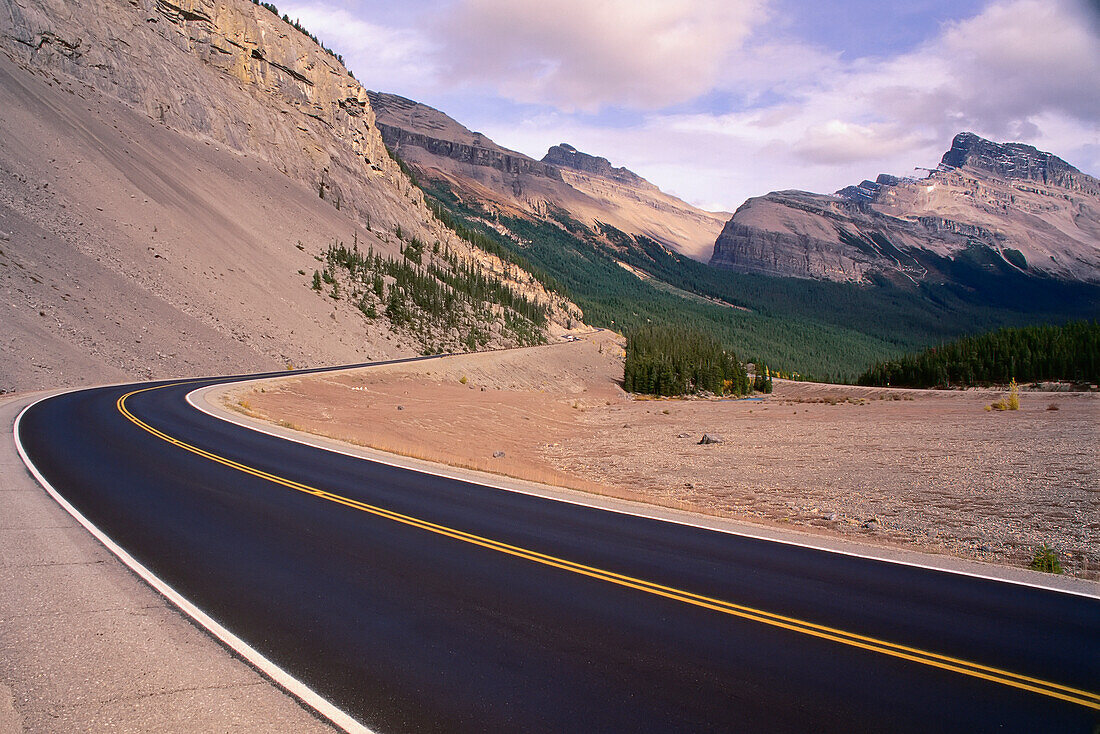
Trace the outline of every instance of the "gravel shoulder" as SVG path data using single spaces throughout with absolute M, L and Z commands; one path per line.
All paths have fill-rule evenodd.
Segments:
M 1024 392 L 1019 412 L 985 411 L 985 406 L 1001 397 L 1000 390 L 936 391 L 896 390 L 776 381 L 776 392 L 757 401 L 635 400 L 620 389 L 622 349 L 612 334 L 598 333 L 578 342 L 505 352 L 462 355 L 424 362 L 287 378 L 233 387 L 222 402 L 240 414 L 351 444 L 512 477 L 771 527 L 1024 568 L 1036 547 L 1046 542 L 1056 549 L 1067 572 L 1087 580 L 1100 578 L 1100 394 Z M 703 432 L 723 437 L 721 444 L 698 445 Z

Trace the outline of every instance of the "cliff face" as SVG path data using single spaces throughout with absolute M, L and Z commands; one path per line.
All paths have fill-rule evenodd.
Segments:
M 433 217 L 418 190 L 388 155 L 366 92 L 331 53 L 292 25 L 249 0 L 137 0 L 79 3 L 62 0 L 0 2 L 0 290 L 11 295 L 0 304 L 0 318 L 11 338 L 0 341 L 0 391 L 110 379 L 270 369 L 292 364 L 335 364 L 463 346 L 465 321 L 429 335 L 389 321 L 382 303 L 371 309 L 352 283 L 317 292 L 309 286 L 326 248 L 337 240 L 396 259 L 412 237 L 492 274 L 512 290 L 548 308 L 550 330 L 581 317 L 573 305 L 546 290 L 526 272 L 464 242 Z M 479 311 L 479 345 L 514 345 L 515 315 L 496 304 Z
M 291 178 L 325 192 L 329 200 L 354 217 L 371 213 L 377 221 L 402 222 L 407 228 L 426 218 L 418 192 L 408 190 L 397 167 L 385 152 L 365 90 L 336 60 L 311 39 L 269 11 L 246 0 L 136 0 L 126 3 L 73 4 L 64 0 L 36 0 L 30 3 L 9 4 L 10 12 L 0 16 L 0 29 L 17 58 L 39 69 L 68 75 L 135 108 L 165 126 L 258 156 Z
M 435 156 L 474 166 L 488 167 L 512 175 L 540 176 L 562 180 L 558 170 L 521 154 L 502 148 L 480 134 L 471 132 L 454 124 L 453 120 L 437 110 L 396 95 L 368 92 L 371 105 L 388 122 L 378 121 L 378 127 L 386 144 L 396 151 L 410 147 L 420 148 Z
M 370 92 L 370 101 L 378 116 L 378 126 L 387 145 L 391 147 L 425 179 L 441 181 L 490 210 L 514 216 L 542 217 L 551 209 L 561 210 L 593 229 L 603 222 L 627 233 L 643 235 L 685 255 L 705 261 L 728 214 L 702 211 L 663 191 L 628 169 L 613 167 L 606 158 L 588 155 L 567 144 L 552 147 L 541 162 L 503 147 L 481 134 L 470 130 L 438 110 L 394 95 Z
M 1100 183 L 1053 155 L 1022 144 L 996 144 L 969 133 L 956 136 L 940 167 L 922 179 L 904 179 L 886 175 L 841 190 L 831 196 L 794 191 L 776 192 L 746 201 L 736 212 L 716 241 L 710 264 L 741 271 L 864 283 L 877 275 L 900 282 L 941 281 L 949 278 L 941 264 L 967 251 L 992 268 L 1000 267 L 1068 280 L 1100 282 Z

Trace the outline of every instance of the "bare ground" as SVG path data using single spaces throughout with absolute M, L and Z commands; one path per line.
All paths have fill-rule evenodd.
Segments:
M 292 377 L 234 389 L 225 398 L 231 408 L 302 430 L 389 451 L 512 476 L 712 514 L 1019 566 L 1027 565 L 1036 547 L 1045 542 L 1059 550 L 1065 570 L 1086 579 L 1100 576 L 1100 393 L 1023 393 L 1019 412 L 988 412 L 983 408 L 1001 396 L 999 390 L 911 391 L 776 381 L 776 392 L 759 400 L 634 400 L 620 389 L 622 347 L 612 335 L 598 333 L 581 342 L 320 375 Z M 703 432 L 723 437 L 721 444 L 698 445 Z

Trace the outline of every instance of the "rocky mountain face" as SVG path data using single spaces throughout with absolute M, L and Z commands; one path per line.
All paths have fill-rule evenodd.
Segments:
M 503 148 L 479 133 L 474 133 L 455 125 L 454 121 L 439 111 L 395 95 L 367 92 L 373 108 L 383 111 L 377 125 L 388 145 L 395 149 L 420 148 L 434 156 L 477 167 L 491 168 L 513 176 L 520 175 L 541 176 L 561 180 L 560 175 L 556 168 L 541 163 L 521 154 Z
M 1085 174 L 1055 155 L 1041 151 L 1032 146 L 1019 143 L 999 144 L 982 138 L 972 133 L 965 132 L 955 136 L 951 149 L 942 156 L 941 167 L 947 169 L 967 168 L 985 172 L 995 177 L 1008 181 L 1030 181 L 1095 196 L 1100 194 L 1100 181 Z
M 551 147 L 541 161 L 507 149 L 431 107 L 395 95 L 371 92 L 369 97 L 385 142 L 425 180 L 441 182 L 491 212 L 531 218 L 545 217 L 550 210 L 559 210 L 596 231 L 602 222 L 629 234 L 646 236 L 675 251 L 702 261 L 709 257 L 715 239 L 728 215 L 700 210 L 663 191 L 628 169 L 613 167 L 607 159 L 582 153 L 568 143 Z
M 390 321 L 380 296 L 309 287 L 327 247 L 337 241 L 400 260 L 411 243 L 428 265 L 438 256 L 441 268 L 473 266 L 546 309 L 551 331 L 579 318 L 577 308 L 545 289 L 527 273 L 460 238 L 433 216 L 422 195 L 387 152 L 366 91 L 331 53 L 282 17 L 248 0 L 129 0 L 125 2 L 73 3 L 66 0 L 17 0 L 0 4 L 0 288 L 5 294 L 0 311 L 6 334 L 0 346 L 0 390 L 133 377 L 348 362 L 424 351 L 426 336 Z M 507 345 L 516 315 L 499 305 L 482 304 L 478 344 Z M 462 347 L 466 334 L 432 334 L 434 347 Z M 382 293 L 389 298 L 393 278 L 382 281 Z M 398 302 L 413 297 L 398 288 Z
M 743 272 L 866 283 L 880 277 L 900 283 L 951 281 L 952 265 L 962 258 L 977 268 L 992 271 L 1005 269 L 1073 281 L 1100 282 L 1100 181 L 1081 172 L 1058 157 L 1019 143 L 997 144 L 967 132 L 957 135 L 938 168 L 920 179 L 884 175 L 826 196 L 802 191 L 775 192 L 746 201 L 731 218 L 716 241 L 710 264 Z

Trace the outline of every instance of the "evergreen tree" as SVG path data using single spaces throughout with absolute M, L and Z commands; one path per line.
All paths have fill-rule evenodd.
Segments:
M 648 326 L 628 333 L 623 389 L 631 392 L 664 396 L 704 393 L 742 395 L 750 390 L 747 372 L 732 352 L 723 349 L 718 340 L 705 332 L 691 329 Z
M 1049 325 L 1002 329 L 981 335 L 964 338 L 897 359 L 873 364 L 857 379 L 860 385 L 911 387 L 960 387 L 976 385 L 1004 384 L 1013 379 L 1020 382 L 1069 380 L 1096 383 L 1100 380 L 1100 322 L 1077 321 L 1060 326 Z

